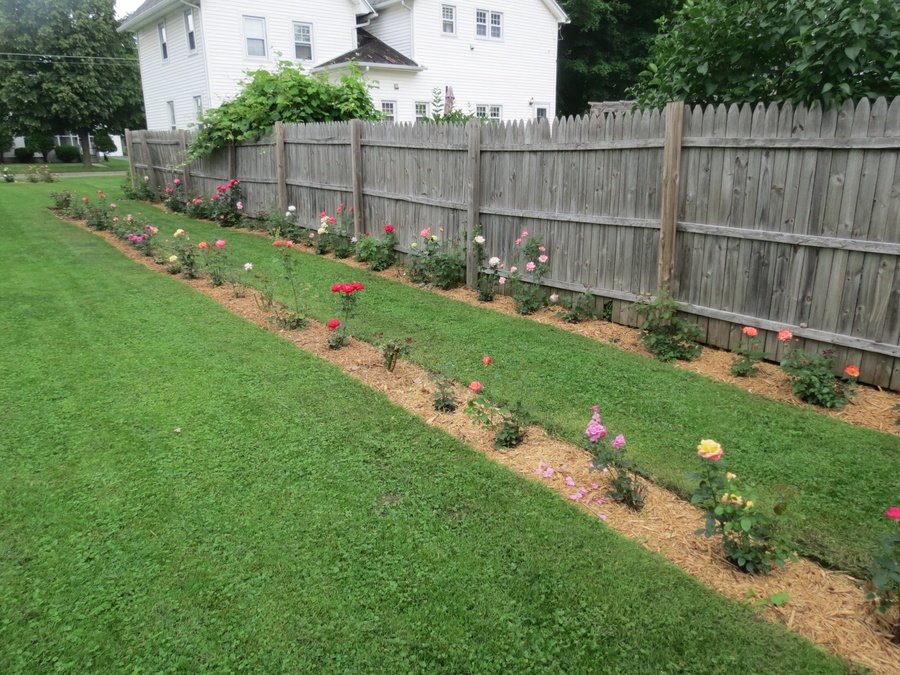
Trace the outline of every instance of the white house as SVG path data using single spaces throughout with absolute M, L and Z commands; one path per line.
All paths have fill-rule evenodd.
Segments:
M 371 96 L 384 113 L 396 121 L 412 121 L 431 112 L 434 89 L 451 94 L 456 108 L 501 121 L 554 116 L 559 25 L 569 20 L 556 0 L 192 0 L 148 0 L 122 22 L 119 30 L 136 34 L 148 129 L 186 128 L 196 123 L 201 112 L 237 95 L 246 73 L 261 68 L 274 69 L 279 60 L 290 60 L 313 72 L 339 73 L 353 62 L 375 86 Z

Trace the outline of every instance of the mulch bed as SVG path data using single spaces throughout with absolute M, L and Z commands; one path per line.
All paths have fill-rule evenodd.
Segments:
M 493 434 L 474 423 L 462 410 L 472 393 L 460 385 L 457 389 L 461 409 L 453 413 L 437 413 L 432 407 L 432 388 L 425 370 L 409 362 L 399 361 L 393 374 L 386 370 L 376 347 L 354 340 L 348 347 L 335 351 L 327 349 L 328 329 L 317 321 L 301 332 L 276 329 L 249 290 L 245 297 L 234 297 L 233 291 L 202 280 L 181 280 L 220 303 L 231 312 L 283 337 L 302 349 L 331 362 L 430 425 L 439 427 L 498 463 L 557 492 L 563 498 L 601 520 L 610 527 L 663 556 L 706 585 L 735 600 L 764 599 L 783 592 L 791 596 L 782 606 L 765 605 L 757 608 L 761 615 L 774 622 L 779 622 L 853 664 L 859 664 L 880 675 L 900 675 L 900 646 L 891 643 L 887 617 L 873 613 L 856 580 L 843 573 L 827 570 L 804 558 L 764 576 L 745 575 L 725 560 L 719 541 L 694 535 L 703 524 L 700 511 L 666 490 L 650 484 L 644 509 L 638 513 L 600 497 L 609 487 L 603 474 L 589 470 L 590 455 L 583 449 L 551 436 L 539 427 L 531 427 L 524 443 L 513 450 L 497 451 L 493 446 Z M 733 378 L 728 371 L 731 354 L 706 348 L 700 359 L 677 366 L 746 388 L 754 393 L 803 406 L 791 393 L 778 369 L 766 363 L 757 378 Z M 891 409 L 900 402 L 900 394 L 860 386 L 858 398 L 845 411 L 818 411 L 857 425 L 900 434 Z M 570 325 L 545 311 L 530 318 L 646 355 L 635 329 L 599 321 Z M 499 297 L 491 304 L 479 303 L 469 290 L 438 292 L 468 304 L 476 304 L 511 314 L 515 311 L 511 298 Z M 95 232 L 130 258 L 159 273 L 163 269 L 108 232 Z M 393 268 L 382 275 L 408 284 L 401 269 Z M 575 500 L 571 497 L 581 488 L 588 490 L 586 497 Z M 538 472 L 549 466 L 556 470 L 548 479 Z M 353 261 L 340 261 L 355 267 L 364 267 Z M 565 482 L 570 476 L 575 486 Z

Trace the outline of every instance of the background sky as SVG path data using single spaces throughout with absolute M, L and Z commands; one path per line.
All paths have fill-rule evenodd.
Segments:
M 121 18 L 138 8 L 142 4 L 144 0 L 116 0 L 116 17 Z

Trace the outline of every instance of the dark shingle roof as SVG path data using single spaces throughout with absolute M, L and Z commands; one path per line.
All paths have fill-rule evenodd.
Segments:
M 140 5 L 137 9 L 126 17 L 129 21 L 135 18 L 163 2 L 167 0 L 147 0 Z
M 358 47 L 318 66 L 318 68 L 347 63 L 376 64 L 418 68 L 419 64 L 375 37 L 364 29 L 358 29 Z

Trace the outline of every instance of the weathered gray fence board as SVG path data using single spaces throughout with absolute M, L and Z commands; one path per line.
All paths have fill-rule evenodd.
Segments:
M 682 130 L 673 293 L 704 321 L 708 343 L 732 349 L 740 344 L 742 323 L 757 325 L 768 352 L 780 356 L 777 329 L 790 327 L 808 350 L 834 346 L 838 364 L 860 364 L 863 381 L 900 389 L 900 99 L 846 102 L 838 109 L 784 105 L 686 108 Z M 481 125 L 481 143 L 473 160 L 466 125 L 359 124 L 359 172 L 354 173 L 350 123 L 284 125 L 284 174 L 288 203 L 295 206 L 302 225 L 315 229 L 320 211 L 333 214 L 339 205 L 359 207 L 368 232 L 378 233 L 386 222 L 394 225 L 401 250 L 408 252 L 426 226 L 443 238 L 462 242 L 472 212 L 481 220 L 488 255 L 501 258 L 506 272 L 517 263 L 515 240 L 523 230 L 544 237 L 552 271 L 546 285 L 571 293 L 586 290 L 613 302 L 613 320 L 633 324 L 630 302 L 657 289 L 665 115 L 656 110 L 610 113 L 588 117 Z M 207 197 L 232 176 L 242 180 L 247 213 L 258 216 L 278 204 L 278 162 L 274 135 L 185 164 L 185 147 L 195 132 L 132 132 L 133 167 L 160 191 L 178 176 L 194 192 Z M 472 162 L 477 160 L 478 191 L 471 187 Z

